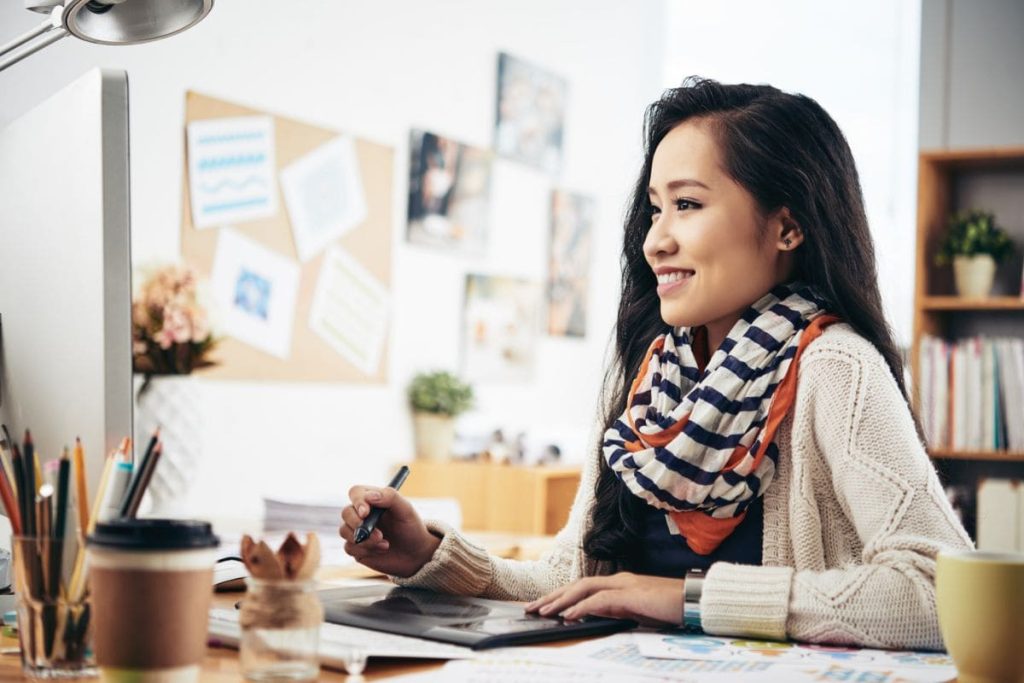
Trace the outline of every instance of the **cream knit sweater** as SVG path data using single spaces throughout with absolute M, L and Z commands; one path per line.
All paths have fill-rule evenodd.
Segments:
M 836 324 L 806 348 L 800 362 L 796 403 L 777 434 L 780 457 L 776 477 L 765 493 L 762 567 L 716 562 L 706 575 L 701 602 L 703 628 L 712 634 L 897 648 L 942 649 L 934 594 L 935 556 L 940 549 L 967 549 L 973 544 L 954 514 L 914 428 L 911 416 L 885 361 L 872 344 L 843 324 Z M 531 600 L 580 577 L 613 572 L 616 567 L 590 559 L 582 551 L 582 540 L 590 519 L 599 462 L 596 452 L 584 467 L 581 484 L 567 524 L 557 536 L 554 548 L 539 561 L 524 562 L 494 558 L 453 530 L 432 522 L 427 525 L 444 538 L 431 561 L 414 575 L 397 583 L 455 593 L 513 600 Z

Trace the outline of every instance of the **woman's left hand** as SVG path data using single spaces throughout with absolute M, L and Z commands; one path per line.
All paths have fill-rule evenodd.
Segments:
M 537 612 L 542 616 L 560 615 L 567 620 L 577 620 L 587 615 L 591 615 L 634 620 L 644 625 L 680 625 L 683 618 L 684 580 L 621 572 L 613 575 L 589 577 L 578 580 L 526 605 L 526 612 Z

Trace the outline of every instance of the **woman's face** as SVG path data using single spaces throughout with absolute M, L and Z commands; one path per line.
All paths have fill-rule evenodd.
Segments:
M 673 327 L 707 325 L 712 350 L 718 346 L 747 307 L 788 276 L 792 255 L 788 250 L 799 244 L 800 238 L 792 229 L 784 234 L 786 209 L 762 217 L 752 196 L 724 171 L 716 142 L 704 122 L 691 120 L 674 127 L 660 142 L 653 157 L 649 191 L 652 223 L 644 243 L 645 258 L 657 276 L 662 319 Z

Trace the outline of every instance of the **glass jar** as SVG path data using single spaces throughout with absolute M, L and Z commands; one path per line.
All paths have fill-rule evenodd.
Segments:
M 41 679 L 79 678 L 97 675 L 91 644 L 91 603 L 86 584 L 84 565 L 76 566 L 76 562 L 63 562 L 64 542 L 54 537 L 33 537 L 14 536 L 12 546 L 18 629 L 23 672 L 28 678 Z
M 319 673 L 318 649 L 320 628 L 323 620 L 323 608 L 315 593 L 315 580 L 268 580 L 249 577 L 247 581 L 247 593 L 242 602 L 239 618 L 241 627 L 240 658 L 243 676 L 249 681 L 296 681 L 315 680 Z

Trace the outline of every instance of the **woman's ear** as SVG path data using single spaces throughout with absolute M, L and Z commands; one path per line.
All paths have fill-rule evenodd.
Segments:
M 776 214 L 772 223 L 772 230 L 775 236 L 776 247 L 782 251 L 792 251 L 804 241 L 804 234 L 801 227 L 793 217 L 787 207 L 782 207 Z

